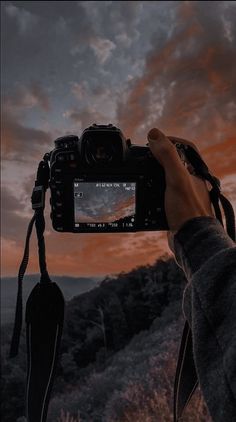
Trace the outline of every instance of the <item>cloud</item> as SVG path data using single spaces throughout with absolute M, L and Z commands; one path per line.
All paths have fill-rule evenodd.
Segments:
M 70 109 L 64 112 L 64 117 L 69 118 L 80 126 L 79 130 L 83 130 L 86 127 L 94 123 L 106 124 L 114 121 L 116 117 L 116 99 L 119 94 L 113 91 L 111 87 L 102 84 L 93 86 L 90 86 L 86 80 L 82 80 L 80 83 L 74 82 L 72 84 L 71 91 L 76 101 L 77 105 Z
M 226 16 L 219 2 L 214 2 L 214 18 L 211 12 L 212 8 L 208 9 L 200 2 L 179 2 L 178 7 L 178 23 L 174 28 L 169 39 L 160 46 L 158 34 L 152 40 L 153 46 L 146 58 L 146 64 L 142 76 L 130 84 L 125 102 L 121 101 L 118 108 L 118 119 L 122 128 L 132 138 L 142 143 L 148 130 L 154 125 L 158 126 L 164 131 L 170 134 L 197 140 L 200 145 L 205 146 L 210 143 L 213 137 L 219 142 L 224 140 L 227 132 L 227 136 L 232 135 L 236 116 L 234 107 L 236 94 L 236 60 L 235 47 L 225 35 L 225 25 L 222 18 L 232 23 L 236 8 L 229 6 L 233 14 Z M 234 38 L 232 31 L 230 36 Z
M 203 150 L 202 155 L 209 167 L 213 174 L 221 178 L 227 175 L 231 175 L 231 174 L 235 173 L 236 167 L 236 163 L 235 159 L 236 155 L 236 135 L 231 137 L 221 142 L 216 144 L 217 145 L 213 144 Z
M 3 51 L 5 63 L 3 70 L 5 77 L 6 109 L 3 116 L 3 150 L 8 159 L 24 159 L 29 157 L 32 162 L 27 164 L 27 172 L 23 172 L 23 163 L 16 166 L 14 161 L 4 164 L 8 169 L 4 180 L 13 190 L 7 190 L 6 207 L 4 217 L 8 272 L 23 251 L 23 242 L 29 218 L 25 206 L 29 199 L 32 187 L 31 180 L 26 182 L 27 199 L 22 187 L 23 179 L 33 171 L 34 159 L 51 144 L 51 130 L 59 136 L 68 130 L 77 132 L 94 123 L 116 123 L 133 142 L 145 144 L 147 131 L 153 126 L 158 126 L 167 133 L 189 139 L 197 143 L 212 171 L 219 177 L 230 177 L 226 184 L 232 198 L 235 169 L 235 123 L 236 119 L 235 64 L 235 2 L 63 2 L 5 2 L 3 23 L 4 33 Z M 162 233 L 81 235 L 56 233 L 52 229 L 47 208 L 47 248 L 49 267 L 51 273 L 86 274 L 112 273 L 130 269 L 134 266 L 153 261 L 167 248 Z M 37 250 L 33 242 L 31 252 L 32 271 L 38 272 Z M 14 194 L 14 185 L 21 188 Z
M 20 245 L 24 238 L 24 234 L 26 231 L 29 220 L 29 218 L 23 215 L 24 207 L 25 206 L 24 202 L 12 194 L 6 187 L 2 187 L 1 191 L 1 195 L 2 227 L 1 234 L 4 238 L 17 243 Z
M 99 123 L 104 122 L 105 125 L 107 123 L 107 119 L 99 111 L 95 109 L 91 109 L 87 108 L 88 109 L 83 109 L 80 111 L 76 110 L 76 109 L 72 110 L 68 110 L 64 116 L 64 117 L 69 118 L 75 123 L 76 123 L 77 129 L 82 132 L 84 129 L 94 123 Z
M 92 38 L 90 41 L 90 46 L 94 52 L 98 60 L 98 61 L 101 65 L 105 64 L 112 54 L 112 52 L 116 47 L 115 43 L 108 39 L 96 38 Z
M 18 86 L 15 91 L 5 97 L 3 101 L 5 109 L 11 112 L 17 113 L 21 113 L 26 110 L 38 107 L 44 111 L 48 112 L 50 108 L 50 104 L 49 97 L 46 92 L 39 83 L 33 82 L 27 86 Z
M 158 233 L 112 234 L 57 234 L 53 233 L 52 236 L 47 237 L 48 264 L 53 274 L 57 274 L 64 273 L 78 275 L 99 275 L 119 273 L 121 270 L 128 271 L 137 266 L 155 262 L 157 258 L 168 250 L 167 243 L 163 238 L 163 234 Z
M 29 114 L 35 112 L 36 114 L 42 111 L 46 113 L 50 112 L 50 102 L 49 97 L 46 91 L 38 82 L 35 81 L 25 85 L 16 84 L 16 87 L 6 94 L 3 99 L 2 122 L 2 151 L 5 158 L 10 159 L 23 160 L 36 155 L 51 141 L 51 136 L 49 132 L 34 127 L 24 123 L 26 120 L 31 121 L 28 117 Z
M 20 34 L 26 34 L 29 30 L 33 29 L 35 25 L 38 21 L 38 17 L 29 11 L 21 7 L 20 8 L 15 5 L 8 3 L 5 7 L 6 12 L 9 17 L 15 20 L 18 26 Z
M 131 45 L 133 41 L 131 37 L 128 36 L 126 32 L 124 32 L 115 36 L 116 41 L 121 44 L 124 48 L 129 48 Z
M 114 274 L 124 271 L 128 271 L 138 266 L 154 263 L 158 257 L 168 251 L 168 246 L 161 233 L 146 233 L 124 234 L 119 233 L 113 234 L 79 234 L 59 233 L 53 232 L 49 229 L 48 233 L 45 238 L 46 244 L 46 252 L 48 267 L 50 274 L 65 274 L 79 276 Z M 7 251 L 5 251 L 4 270 L 5 274 L 13 274 L 13 269 L 17 270 L 16 263 L 19 264 L 23 254 L 23 244 L 25 237 L 27 225 L 21 227 L 18 220 L 11 221 L 19 231 L 14 241 L 14 233 L 9 234 L 3 239 L 7 247 Z M 38 272 L 37 246 L 34 233 L 30 248 L 30 259 L 28 272 Z M 50 228 L 49 221 L 45 228 Z
M 74 96 L 79 100 L 85 100 L 87 95 L 88 95 L 88 83 L 87 81 L 83 81 L 80 83 L 74 82 L 72 86 L 72 87 L 71 91 Z
M 15 116 L 8 113 L 3 113 L 2 118 L 2 151 L 6 159 L 7 158 L 13 158 L 18 159 L 28 157 L 38 157 L 39 153 L 51 142 L 51 138 L 50 134 L 41 130 L 25 126 L 25 125 L 19 122 Z
M 1 238 L 2 252 L 2 274 L 8 276 L 12 276 L 16 277 L 18 273 L 20 264 L 23 256 L 23 248 L 14 241 L 5 238 Z M 30 254 L 29 265 L 28 263 L 27 272 L 30 273 L 39 273 L 36 253 L 35 255 Z M 31 247 L 32 249 L 32 244 Z

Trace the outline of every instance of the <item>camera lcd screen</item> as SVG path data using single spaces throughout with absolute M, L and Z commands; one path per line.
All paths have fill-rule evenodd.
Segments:
M 110 228 L 117 229 L 130 229 L 135 228 L 136 200 L 136 182 L 82 182 L 74 181 L 74 206 L 75 228 L 89 229 L 93 228 L 102 229 Z

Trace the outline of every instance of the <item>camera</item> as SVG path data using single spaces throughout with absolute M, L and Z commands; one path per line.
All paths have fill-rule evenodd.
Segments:
M 55 140 L 55 149 L 50 152 L 50 176 L 49 185 L 51 193 L 50 201 L 52 225 L 55 230 L 61 232 L 86 232 L 90 233 L 107 232 L 126 232 L 167 230 L 168 226 L 164 209 L 165 177 L 163 168 L 153 156 L 148 146 L 133 145 L 130 140 L 125 138 L 121 130 L 112 124 L 104 125 L 94 124 L 84 130 L 80 138 L 73 135 L 64 136 Z

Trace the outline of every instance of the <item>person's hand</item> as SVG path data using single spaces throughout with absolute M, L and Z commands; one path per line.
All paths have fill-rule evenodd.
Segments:
M 212 209 L 208 190 L 205 181 L 191 174 L 182 162 L 176 150 L 173 137 L 167 138 L 161 131 L 156 128 L 152 128 L 149 132 L 147 137 L 150 149 L 153 155 L 163 167 L 165 172 L 166 185 L 165 196 L 165 211 L 170 231 L 168 235 L 169 245 L 171 249 L 173 248 L 172 239 L 174 234 L 178 231 L 183 224 L 190 219 L 201 216 L 214 216 Z M 189 144 L 196 149 L 194 145 L 189 142 L 182 141 Z

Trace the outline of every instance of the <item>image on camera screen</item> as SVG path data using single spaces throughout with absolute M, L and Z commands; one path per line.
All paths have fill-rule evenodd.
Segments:
M 78 182 L 74 181 L 74 201 L 75 223 L 75 227 L 103 227 L 107 226 L 118 227 L 134 227 L 135 222 L 136 192 L 136 182 Z

